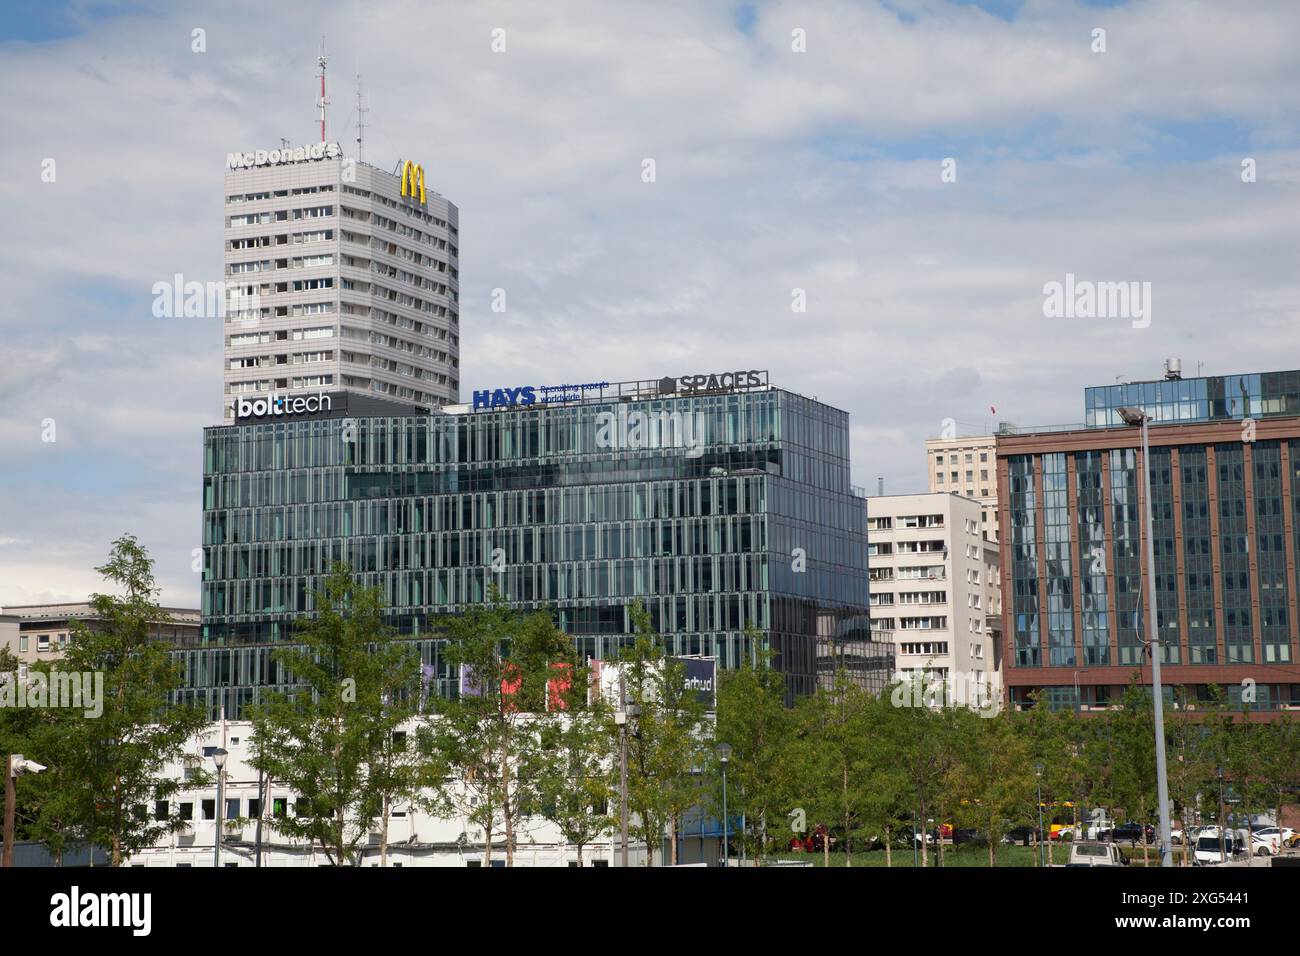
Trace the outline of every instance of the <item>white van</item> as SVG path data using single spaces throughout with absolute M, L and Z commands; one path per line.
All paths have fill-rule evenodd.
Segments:
M 1224 831 L 1221 844 L 1219 827 L 1205 827 L 1197 834 L 1193 861 L 1196 866 L 1219 865 L 1226 862 L 1248 859 L 1249 847 L 1249 839 L 1243 830 L 1233 830 L 1229 829 Z

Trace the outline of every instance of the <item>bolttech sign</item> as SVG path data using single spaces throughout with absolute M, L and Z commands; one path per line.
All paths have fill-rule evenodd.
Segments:
M 332 400 L 329 394 L 323 392 L 313 396 L 282 396 L 272 393 L 264 398 L 249 399 L 241 397 L 235 402 L 235 416 L 236 420 L 316 413 L 331 410 Z

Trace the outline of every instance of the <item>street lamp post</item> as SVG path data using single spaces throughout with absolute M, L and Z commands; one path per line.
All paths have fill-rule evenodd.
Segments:
M 1159 854 L 1161 867 L 1172 867 L 1173 861 L 1170 852 L 1170 813 L 1168 791 L 1163 713 L 1163 694 L 1161 682 L 1161 645 L 1157 622 L 1157 597 L 1155 589 L 1153 522 L 1150 479 L 1149 426 L 1150 418 L 1141 408 L 1123 407 L 1117 410 L 1126 424 L 1141 427 L 1142 457 L 1141 466 L 1145 504 L 1146 555 L 1150 642 L 1152 658 L 1152 677 L 1159 818 Z
M 732 746 L 724 742 L 719 742 L 715 748 L 715 753 L 720 762 L 722 779 L 723 826 L 722 845 L 724 866 L 729 866 L 729 852 L 728 848 L 729 824 L 727 801 L 727 768 L 732 750 Z
M 619 675 L 619 695 L 620 709 L 615 712 L 615 722 L 619 729 L 620 751 L 620 820 L 621 842 L 621 865 L 625 868 L 629 866 L 628 803 L 627 762 L 628 754 L 628 725 L 630 720 L 639 716 L 641 707 L 627 699 L 624 675 Z M 648 845 L 647 851 L 652 852 Z
M 1040 762 L 1035 762 L 1033 766 L 1036 779 L 1037 804 L 1039 823 L 1038 833 L 1039 867 L 1045 867 L 1045 860 L 1043 843 L 1044 831 L 1043 806 L 1041 787 L 1041 780 L 1044 769 L 1044 765 Z
M 1224 770 L 1220 765 L 1216 770 L 1219 786 L 1218 828 L 1220 849 L 1220 862 L 1226 862 L 1225 837 L 1224 826 L 1225 828 L 1224 793 Z
M 217 770 L 217 791 L 215 820 L 216 824 L 216 834 L 214 842 L 214 868 L 220 868 L 220 861 L 224 808 L 224 768 L 228 754 L 225 749 L 219 748 L 213 752 L 212 757 Z

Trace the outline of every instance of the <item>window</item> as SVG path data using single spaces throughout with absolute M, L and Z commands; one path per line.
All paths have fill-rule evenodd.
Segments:
M 215 820 L 215 813 L 216 803 L 215 799 L 203 799 L 201 802 L 201 820 Z
M 37 638 L 37 648 L 38 652 L 48 652 L 50 648 L 50 635 L 39 635 Z
M 164 800 L 155 801 L 154 818 L 157 821 L 164 821 L 168 819 L 169 815 L 169 802 Z
M 19 637 L 19 651 L 23 653 L 28 652 L 30 639 L 26 634 Z
M 193 818 L 193 812 L 194 806 L 192 802 L 182 802 L 179 806 L 179 818 L 183 821 L 191 821 Z

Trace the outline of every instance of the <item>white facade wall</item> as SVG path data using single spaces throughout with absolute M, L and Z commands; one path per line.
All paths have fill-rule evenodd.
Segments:
M 957 495 L 936 493 L 868 498 L 868 542 L 872 629 L 880 639 L 893 639 L 896 657 L 896 677 L 905 680 L 919 675 L 947 680 L 951 696 L 974 706 L 1001 701 L 1001 674 L 997 635 L 989 619 L 1001 614 L 999 555 L 996 545 L 982 535 L 981 502 Z
M 225 822 L 221 856 L 222 866 L 255 867 L 256 820 L 249 817 L 259 793 L 258 772 L 249 765 L 253 729 L 250 722 L 217 723 L 197 736 L 186 749 L 189 766 L 201 766 L 212 782 L 183 790 L 171 798 L 166 812 L 174 816 L 188 803 L 192 817 L 190 825 L 155 847 L 139 852 L 126 862 L 132 866 L 173 867 L 214 867 L 217 787 L 214 761 L 205 753 L 219 747 L 228 751 L 223 800 L 239 813 L 235 823 Z M 484 833 L 463 816 L 434 817 L 407 806 L 397 805 L 389 825 L 389 867 L 484 866 Z M 577 848 L 567 844 L 553 824 L 535 817 L 516 822 L 515 866 L 567 866 L 577 860 Z M 262 829 L 263 866 L 290 867 L 330 865 L 325 854 L 275 832 L 268 824 L 269 812 Z M 621 866 L 621 846 L 616 832 L 582 849 L 583 865 Z M 378 836 L 380 823 L 377 819 L 368 839 L 362 838 L 363 866 L 379 866 Z M 285 812 L 292 816 L 296 794 L 273 780 L 269 790 L 272 808 L 277 800 L 284 801 Z M 505 862 L 504 832 L 499 823 L 493 834 L 493 866 Z M 629 866 L 645 865 L 645 844 L 629 843 Z M 171 764 L 164 773 L 172 779 L 184 779 L 186 762 Z
M 926 441 L 926 450 L 929 491 L 959 495 L 979 501 L 981 508 L 980 525 L 994 543 L 999 540 L 997 500 L 996 440 L 994 435 L 946 439 L 931 439 Z

